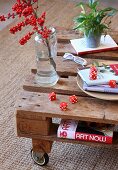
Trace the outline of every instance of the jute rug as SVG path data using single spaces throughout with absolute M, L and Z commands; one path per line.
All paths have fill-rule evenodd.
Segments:
M 30 153 L 31 147 L 31 140 L 26 138 L 20 138 L 16 136 L 15 127 L 15 117 L 14 108 L 17 97 L 21 90 L 26 75 L 30 73 L 30 69 L 35 66 L 35 57 L 34 44 L 32 40 L 22 47 L 18 43 L 18 39 L 28 30 L 23 30 L 25 31 L 16 35 L 18 36 L 13 36 L 9 34 L 8 28 L 6 28 L 0 32 L 0 170 L 62 170 L 118 170 L 118 151 L 114 149 L 100 148 L 84 146 L 82 145 L 70 144 L 54 142 L 51 153 L 49 155 L 50 160 L 47 166 L 43 167 L 40 167 L 35 164 L 31 158 Z M 72 20 L 73 16 L 77 14 L 78 11 L 75 8 L 75 4 L 66 1 L 60 0 L 59 2 L 55 0 L 51 0 L 47 1 L 41 1 L 41 12 L 46 8 L 48 15 L 48 24 L 55 26 L 63 26 L 69 28 L 72 24 Z M 72 14 L 69 9 L 75 9 Z

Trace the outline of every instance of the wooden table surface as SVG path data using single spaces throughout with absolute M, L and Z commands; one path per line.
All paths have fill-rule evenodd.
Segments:
M 23 86 L 23 91 L 18 100 L 16 107 L 16 113 L 18 133 L 19 136 L 44 139 L 43 135 L 40 134 L 35 130 L 37 126 L 34 128 L 35 125 L 32 124 L 38 124 L 37 120 L 46 122 L 49 118 L 49 123 L 52 118 L 72 119 L 76 120 L 80 120 L 92 122 L 105 123 L 114 124 L 118 124 L 118 101 L 111 101 L 103 100 L 91 97 L 79 89 L 76 78 L 77 74 L 77 68 L 81 68 L 83 67 L 71 61 L 63 61 L 62 55 L 66 52 L 70 52 L 75 54 L 74 49 L 70 48 L 69 39 L 72 39 L 72 37 L 81 36 L 80 34 L 68 30 L 58 29 L 58 50 L 59 54 L 57 57 L 56 62 L 57 66 L 57 70 L 60 76 L 60 78 L 58 82 L 55 86 L 46 88 L 47 87 L 39 87 L 35 82 L 36 68 L 32 68 L 31 73 L 27 76 Z M 95 61 L 100 61 L 98 62 L 107 64 L 114 63 L 118 63 L 118 50 L 114 51 L 111 51 L 84 55 L 83 57 L 87 60 L 89 66 Z M 69 103 L 69 95 L 78 95 L 78 103 L 74 104 Z M 48 94 L 53 91 L 57 93 L 57 100 L 52 102 L 48 98 Z M 59 104 L 64 101 L 68 103 L 68 107 L 67 111 L 60 111 Z M 112 33 L 111 34 L 115 41 L 118 43 L 118 32 Z M 54 125 L 47 123 L 45 129 L 50 128 Z M 55 137 L 53 139 L 51 135 L 49 140 L 60 140 Z M 47 135 L 48 133 L 47 129 L 46 131 Z M 28 123 L 29 119 L 31 122 Z M 49 136 L 45 138 L 46 140 Z
M 24 92 L 24 94 L 27 99 L 28 100 L 21 100 L 22 106 L 25 110 L 25 104 L 24 104 L 26 101 L 27 110 L 30 109 L 30 111 L 43 113 L 45 118 L 46 117 L 59 117 L 66 118 L 67 115 L 69 119 L 70 118 L 81 119 L 87 120 L 104 122 L 109 123 L 118 123 L 118 114 L 117 112 L 118 108 L 118 104 L 117 102 L 101 100 L 99 99 L 93 98 L 89 96 L 79 89 L 76 78 L 77 74 L 77 68 L 83 67 L 71 61 L 63 61 L 62 55 L 57 57 L 56 61 L 57 65 L 57 70 L 60 76 L 60 78 L 57 84 L 53 87 L 40 87 L 35 83 L 34 79 L 36 71 L 36 68 L 32 69 L 32 73 L 31 74 L 27 76 L 25 83 L 24 81 L 23 89 L 27 91 L 36 92 L 41 92 L 40 96 L 37 96 L 37 93 L 32 95 L 34 95 L 33 100 L 36 96 L 36 100 L 31 102 L 33 102 L 34 107 L 27 106 L 30 98 L 31 100 L 32 93 L 26 92 Z M 114 63 L 118 63 L 118 50 L 113 51 L 103 52 L 97 53 L 84 55 L 83 57 L 87 60 L 89 66 L 94 61 L 98 61 L 98 62 L 107 64 Z M 59 41 L 58 46 L 58 51 L 61 51 L 61 54 L 65 54 L 64 53 L 69 51 L 69 49 L 72 54 L 74 50 L 75 49 L 69 48 L 67 46 L 71 46 L 68 40 L 66 39 L 70 39 L 75 36 L 82 36 L 72 31 L 64 31 L 59 29 L 58 32 Z M 79 96 L 79 102 L 74 105 L 69 105 L 69 109 L 66 112 L 60 111 L 59 106 L 59 102 L 64 101 L 68 102 L 68 95 L 72 95 L 74 94 L 78 96 Z M 57 101 L 53 102 L 49 102 L 48 97 L 48 93 L 54 91 L 59 95 L 59 96 Z M 112 33 L 113 37 L 116 42 L 118 42 L 118 35 L 116 31 L 114 34 Z M 38 103 L 35 101 L 39 101 L 39 103 L 40 107 L 37 107 L 36 103 Z M 63 47 L 63 43 L 65 48 L 66 47 L 66 51 Z M 47 105 L 46 109 L 45 107 L 45 102 Z M 93 102 L 93 107 L 91 107 L 91 106 Z

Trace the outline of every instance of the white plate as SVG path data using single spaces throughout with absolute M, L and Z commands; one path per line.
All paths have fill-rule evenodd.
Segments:
M 85 91 L 83 88 L 83 82 L 79 75 L 77 77 L 77 83 L 79 87 L 82 91 L 90 96 L 101 99 L 106 100 L 110 100 L 117 101 L 118 99 L 118 94 L 109 93 L 95 92 Z

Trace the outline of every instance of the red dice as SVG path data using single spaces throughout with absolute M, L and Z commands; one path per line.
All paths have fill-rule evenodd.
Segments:
M 90 69 L 89 76 L 90 80 L 96 80 L 97 78 L 97 68 L 94 66 L 90 67 Z
M 53 92 L 48 95 L 50 101 L 52 101 L 56 100 L 56 94 Z
M 60 108 L 62 111 L 66 111 L 68 106 L 69 105 L 65 102 L 61 102 L 60 104 Z
M 90 72 L 96 72 L 97 74 L 97 68 L 95 66 L 91 66 L 90 68 Z
M 97 78 L 97 74 L 91 73 L 89 76 L 90 80 L 96 80 Z
M 77 96 L 73 95 L 71 96 L 69 96 L 69 101 L 73 104 L 78 102 Z
M 116 80 L 110 80 L 109 82 L 109 86 L 112 88 L 116 88 L 117 87 Z

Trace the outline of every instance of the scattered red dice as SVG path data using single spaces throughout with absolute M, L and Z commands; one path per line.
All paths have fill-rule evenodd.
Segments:
M 97 74 L 95 74 L 91 73 L 89 76 L 90 80 L 96 80 L 97 78 Z
M 109 86 L 112 88 L 116 88 L 117 84 L 116 85 L 116 80 L 110 80 L 109 82 Z
M 90 68 L 90 72 L 94 72 L 93 71 L 97 73 L 97 68 L 95 66 L 91 66 Z
M 61 102 L 60 104 L 60 108 L 62 111 L 66 111 L 68 106 L 69 105 L 65 102 Z
M 90 69 L 89 76 L 90 80 L 96 80 L 97 78 L 97 68 L 94 66 L 90 67 Z
M 71 96 L 69 96 L 69 101 L 73 104 L 78 102 L 77 96 L 73 95 Z
M 50 101 L 52 101 L 56 100 L 56 94 L 53 92 L 48 95 Z

